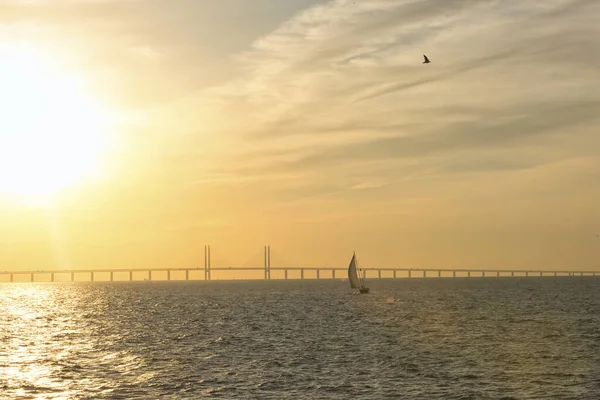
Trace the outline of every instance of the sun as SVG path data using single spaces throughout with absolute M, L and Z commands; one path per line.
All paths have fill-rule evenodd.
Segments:
M 82 179 L 92 176 L 98 172 L 99 160 L 106 148 L 107 119 L 102 107 L 87 93 L 83 79 L 75 73 L 65 70 L 55 59 L 41 51 L 21 46 L 9 47 L 0 47 L 0 193 L 15 195 L 27 203 L 47 201 L 62 189 Z

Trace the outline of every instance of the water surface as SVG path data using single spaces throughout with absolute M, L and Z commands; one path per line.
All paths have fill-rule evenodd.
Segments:
M 542 278 L 432 279 L 369 280 L 373 292 L 368 295 L 351 295 L 346 282 L 335 280 L 216 282 L 177 282 L 0 284 L 0 399 L 199 399 L 203 398 L 320 399 L 600 399 L 600 278 L 586 277 Z

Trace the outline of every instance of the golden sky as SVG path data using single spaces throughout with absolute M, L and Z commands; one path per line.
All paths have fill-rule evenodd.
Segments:
M 498 1 L 397 0 L 337 1 L 295 0 L 40 0 L 34 1 L 0 0 L 0 270 L 27 269 L 187 266 L 203 265 L 204 244 L 212 244 L 214 265 L 262 264 L 262 245 L 271 244 L 274 254 L 272 265 L 311 265 L 346 266 L 354 249 L 365 267 L 431 267 L 600 269 L 600 99 L 599 2 L 594 0 Z M 427 54 L 432 62 L 422 65 L 422 55 Z

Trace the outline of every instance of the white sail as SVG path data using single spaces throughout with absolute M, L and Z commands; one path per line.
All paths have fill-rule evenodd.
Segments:
M 355 289 L 360 287 L 360 282 L 357 271 L 357 264 L 355 255 L 353 255 L 348 270 L 348 276 L 351 288 Z

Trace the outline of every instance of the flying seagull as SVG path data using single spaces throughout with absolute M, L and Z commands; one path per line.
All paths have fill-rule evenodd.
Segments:
M 423 64 L 430 63 L 430 61 L 426 55 L 423 55 L 424 59 Z

